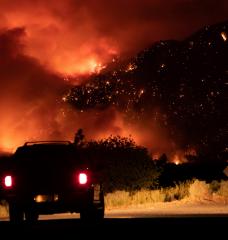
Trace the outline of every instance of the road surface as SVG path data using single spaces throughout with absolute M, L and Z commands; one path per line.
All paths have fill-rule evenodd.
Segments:
M 4 222 L 0 222 L 0 235 L 5 237 L 1 239 L 8 239 L 13 237 L 15 239 L 47 239 L 47 235 L 52 237 L 50 239 L 88 239 L 88 235 L 92 239 L 156 239 L 164 239 L 164 237 L 169 237 L 166 239 L 206 239 L 210 237 L 209 239 L 227 239 L 228 220 L 228 216 L 220 216 L 214 215 L 212 216 L 205 216 L 197 217 L 193 216 L 183 217 L 178 216 L 154 218 L 133 218 L 129 219 L 106 218 L 103 222 L 91 224 L 92 223 L 84 223 L 79 219 L 43 220 L 33 224 L 24 223 L 20 225 L 13 225 L 6 221 Z
M 139 208 L 135 209 L 125 209 L 107 210 L 106 212 L 104 221 L 97 223 L 88 223 L 82 222 L 79 218 L 79 214 L 64 214 L 46 215 L 40 216 L 39 221 L 33 224 L 24 223 L 19 225 L 12 225 L 7 218 L 2 218 L 0 222 L 0 235 L 9 236 L 14 236 L 16 233 L 16 239 L 24 238 L 25 236 L 31 239 L 34 237 L 41 239 L 46 239 L 45 236 L 51 235 L 52 239 L 62 239 L 81 239 L 76 236 L 84 236 L 83 237 L 91 236 L 95 239 L 111 239 L 111 237 L 115 239 L 129 239 L 134 238 L 141 239 L 147 237 L 147 239 L 155 239 L 155 236 L 162 237 L 167 237 L 170 239 L 200 239 L 198 238 L 206 239 L 206 236 L 216 239 L 227 239 L 228 229 L 228 211 L 226 211 L 226 207 L 216 208 L 211 212 L 207 212 L 209 207 L 205 207 L 205 210 L 202 206 L 199 209 L 195 207 L 189 210 L 181 208 L 181 210 L 177 208 L 174 213 L 170 210 L 163 211 L 152 208 L 143 209 Z

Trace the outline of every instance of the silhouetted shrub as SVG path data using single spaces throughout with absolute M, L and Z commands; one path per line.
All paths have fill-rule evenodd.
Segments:
M 98 141 L 90 141 L 85 144 L 82 150 L 89 160 L 93 169 L 95 169 L 103 173 L 104 183 L 104 188 L 106 193 L 118 190 L 134 191 L 138 190 L 142 188 L 153 188 L 156 186 L 159 173 L 146 148 L 136 145 L 132 139 L 118 136 L 110 136 L 109 138 Z

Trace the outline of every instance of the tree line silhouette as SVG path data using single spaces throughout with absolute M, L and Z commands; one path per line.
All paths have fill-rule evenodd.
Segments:
M 97 140 L 93 140 L 86 142 L 82 145 L 80 145 L 80 150 L 83 155 L 89 162 L 92 169 L 96 172 L 100 172 L 103 179 L 105 193 L 112 192 L 118 190 L 135 191 L 144 188 L 155 188 L 158 184 L 159 171 L 154 162 L 150 156 L 146 148 L 141 146 L 137 146 L 135 142 L 130 138 L 123 137 L 117 136 L 110 136 L 109 138 L 96 141 Z

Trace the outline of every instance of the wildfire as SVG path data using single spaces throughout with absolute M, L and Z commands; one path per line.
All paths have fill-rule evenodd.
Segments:
M 181 161 L 178 155 L 175 155 L 173 161 L 175 165 L 179 165 L 181 162 Z
M 82 59 L 79 63 L 78 59 L 72 60 L 74 59 L 66 59 L 64 63 L 60 61 L 61 62 L 56 61 L 56 68 L 58 72 L 67 76 L 63 79 L 68 81 L 73 77 L 79 75 L 91 74 L 95 74 L 93 73 L 99 74 L 102 70 L 106 68 L 106 65 L 102 64 L 98 59 L 92 57 L 87 59 Z
M 111 135 L 131 136 L 137 143 L 147 147 L 157 145 L 161 148 L 170 150 L 170 142 L 161 130 L 156 122 L 163 122 L 167 125 L 168 120 L 165 115 L 159 119 L 156 114 L 154 120 L 146 124 L 144 116 L 148 109 L 153 112 L 152 108 L 155 101 L 149 99 L 151 93 L 156 101 L 158 95 L 162 101 L 167 92 L 160 91 L 160 83 L 156 84 L 157 78 L 151 80 L 150 84 L 144 86 L 144 81 L 140 79 L 133 81 L 135 72 L 140 73 L 141 66 L 145 66 L 143 54 L 135 63 L 133 61 L 121 67 L 121 71 L 116 70 L 103 82 L 96 82 L 90 85 L 86 85 L 71 95 L 67 93 L 62 97 L 62 88 L 65 91 L 73 77 L 80 75 L 100 74 L 105 68 L 108 62 L 114 62 L 118 67 L 118 54 L 130 53 L 138 48 L 162 35 L 150 30 L 162 27 L 152 20 L 152 27 L 144 23 L 145 19 L 138 23 L 139 18 L 132 19 L 136 26 L 129 21 L 135 14 L 128 16 L 124 11 L 123 18 L 120 10 L 117 23 L 110 17 L 113 13 L 112 4 L 98 4 L 94 0 L 92 5 L 84 5 L 84 1 L 52 1 L 35 1 L 35 6 L 32 1 L 24 1 L 20 6 L 9 1 L 1 1 L 2 14 L 0 24 L 1 32 L 6 32 L 3 36 L 1 43 L 1 48 L 6 56 L 1 58 L 0 80 L 1 78 L 0 107 L 1 116 L 0 123 L 0 148 L 8 151 L 12 151 L 27 140 L 37 139 L 66 138 L 73 136 L 75 128 L 80 127 L 89 131 L 89 137 L 107 137 Z M 60 98 L 64 104 L 70 100 L 78 106 L 74 117 L 68 117 L 68 109 L 56 105 Z M 171 160 L 177 165 L 186 161 L 183 154 L 177 153 Z M 121 116 L 121 113 L 114 114 L 108 110 L 101 111 L 111 106 L 124 112 L 125 116 Z M 140 126 L 129 126 L 127 122 L 130 115 L 132 119 Z M 227 34 L 225 30 L 217 35 L 227 42 Z M 160 63 L 159 71 L 168 69 L 165 63 Z M 85 78 L 78 77 L 78 83 L 82 83 Z M 98 108 L 97 112 L 88 110 L 93 107 Z M 111 6 L 110 11 L 103 11 L 107 6 Z M 177 95 L 182 99 L 186 96 L 182 93 Z M 143 41 L 144 32 L 149 36 Z M 121 78 L 127 75 L 127 80 Z M 119 24 L 125 26 L 120 29 Z M 96 114 L 101 114 L 100 119 Z M 118 11 L 123 8 L 117 7 Z M 137 65 L 140 61 L 143 64 Z M 215 97 L 216 93 L 210 96 Z M 60 84 L 61 79 L 65 79 Z M 151 108 L 146 107 L 151 104 Z
M 171 156 L 171 162 L 175 164 L 175 165 L 179 165 L 184 163 L 188 161 L 187 160 L 185 156 L 184 152 L 179 150 L 179 151 L 176 152 L 172 158 Z
M 81 73 L 89 71 L 87 72 L 91 73 L 95 73 L 99 74 L 102 70 L 106 68 L 106 65 L 103 65 L 103 64 L 99 62 L 94 59 L 92 59 L 88 61 L 88 66 L 85 65 L 84 70 L 85 71 L 81 71 Z

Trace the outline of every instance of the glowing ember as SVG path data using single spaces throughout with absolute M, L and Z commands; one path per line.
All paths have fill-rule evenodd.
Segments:
M 129 72 L 135 70 L 137 67 L 137 65 L 133 63 L 130 63 L 127 67 L 125 71 L 125 72 Z
M 221 32 L 221 36 L 224 41 L 227 41 L 227 36 L 226 32 Z
M 144 89 L 141 89 L 138 95 L 139 99 L 144 93 Z

